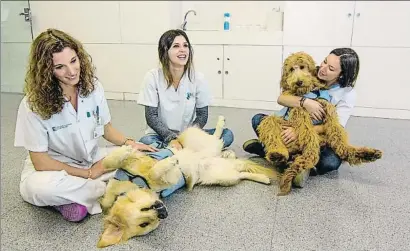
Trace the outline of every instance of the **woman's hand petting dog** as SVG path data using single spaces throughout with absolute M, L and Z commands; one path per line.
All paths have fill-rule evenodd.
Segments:
M 283 130 L 281 134 L 282 139 L 285 145 L 287 145 L 291 143 L 297 139 L 297 134 L 294 128 L 286 126 L 282 126 L 282 130 Z
M 314 100 L 307 98 L 304 102 L 303 106 L 309 113 L 312 119 L 317 120 L 322 120 L 325 115 L 325 112 L 322 105 L 318 102 Z
M 127 145 L 133 146 L 131 147 L 134 149 L 140 151 L 157 152 L 158 150 L 158 149 L 148 145 L 138 142 L 133 141 L 129 141 L 129 144 L 127 141 Z
M 95 179 L 96 179 L 102 175 L 107 172 L 109 172 L 109 170 L 105 169 L 102 163 L 104 162 L 101 160 L 93 164 L 89 170 L 87 170 L 88 178 Z

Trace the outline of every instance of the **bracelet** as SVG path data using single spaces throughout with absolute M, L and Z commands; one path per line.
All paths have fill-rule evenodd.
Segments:
M 125 145 L 128 140 L 134 141 L 134 139 L 130 138 L 125 138 L 124 142 L 120 145 Z
M 88 170 L 88 178 L 91 178 L 92 174 L 92 171 L 90 167 Z
M 304 102 L 306 99 L 306 97 L 302 97 L 300 100 L 300 107 L 303 107 Z

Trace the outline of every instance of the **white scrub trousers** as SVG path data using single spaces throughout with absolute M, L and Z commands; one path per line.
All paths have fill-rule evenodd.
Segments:
M 105 192 L 106 185 L 105 181 L 106 181 L 114 177 L 115 171 L 107 173 L 94 180 L 69 175 L 65 170 L 59 171 L 36 171 L 31 161 L 29 155 L 25 161 L 24 168 L 22 172 L 20 184 L 20 192 L 23 199 L 25 201 L 36 206 L 57 206 L 66 204 L 77 203 L 86 207 L 89 214 L 97 214 L 102 212 L 101 206 L 98 200 Z M 109 152 L 115 149 L 115 147 L 108 150 Z

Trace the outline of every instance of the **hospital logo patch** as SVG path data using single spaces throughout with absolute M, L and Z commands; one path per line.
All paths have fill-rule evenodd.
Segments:
M 52 127 L 53 132 L 54 131 L 57 131 L 61 129 L 66 128 L 71 125 L 73 124 L 71 123 L 69 123 L 69 124 L 57 126 Z

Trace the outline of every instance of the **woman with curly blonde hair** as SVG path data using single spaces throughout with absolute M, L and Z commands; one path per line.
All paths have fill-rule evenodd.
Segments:
M 20 191 L 22 198 L 26 201 L 37 206 L 54 206 L 68 221 L 81 221 L 88 213 L 96 214 L 101 212 L 101 208 L 97 200 L 105 191 L 105 181 L 115 174 L 106 172 L 102 165 L 102 160 L 110 149 L 98 147 L 98 140 L 103 137 L 114 145 L 132 145 L 135 149 L 149 151 L 156 151 L 156 149 L 127 138 L 112 126 L 110 113 L 102 85 L 95 76 L 94 68 L 90 57 L 79 41 L 66 33 L 55 29 L 48 29 L 37 37 L 32 43 L 29 58 L 29 63 L 25 81 L 25 95 L 20 104 L 17 117 L 15 136 L 15 146 L 24 147 L 29 153 L 21 176 Z

